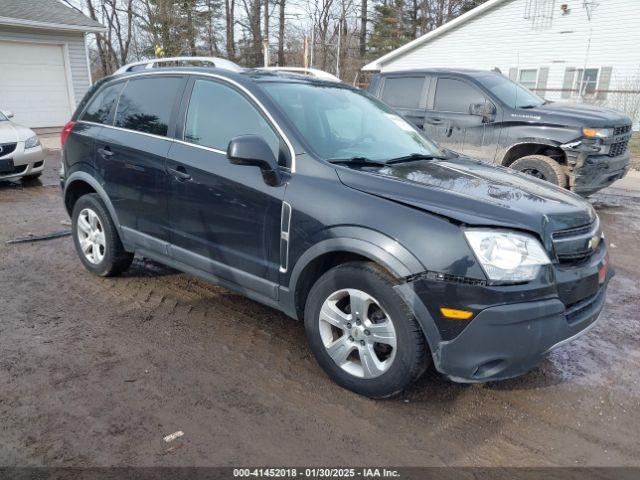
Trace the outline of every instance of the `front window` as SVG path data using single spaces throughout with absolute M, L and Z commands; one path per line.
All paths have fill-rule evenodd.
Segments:
M 486 88 L 502 102 L 512 108 L 530 108 L 538 106 L 546 101 L 525 87 L 515 82 L 500 74 L 494 74 L 492 75 L 484 75 L 477 77 L 481 84 Z
M 410 124 L 383 104 L 366 93 L 339 86 L 318 85 L 302 83 L 265 83 L 261 85 L 297 128 L 316 155 L 325 160 L 347 159 L 359 156 L 374 161 L 382 161 L 414 154 L 439 156 L 443 153 Z

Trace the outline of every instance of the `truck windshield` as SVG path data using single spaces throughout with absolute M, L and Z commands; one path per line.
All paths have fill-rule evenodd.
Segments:
M 512 108 L 531 108 L 544 104 L 545 100 L 521 85 L 499 74 L 482 76 L 477 79 L 501 101 L 508 106 Z
M 287 116 L 302 135 L 315 154 L 324 160 L 331 161 L 346 159 L 365 159 L 372 162 L 381 162 L 391 159 L 414 155 L 431 156 L 442 156 L 443 152 L 419 131 L 384 104 L 366 93 L 341 86 L 287 82 L 265 83 L 261 85 L 264 89 Z

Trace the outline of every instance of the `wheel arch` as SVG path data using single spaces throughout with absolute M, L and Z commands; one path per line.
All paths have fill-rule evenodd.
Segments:
M 544 155 L 552 158 L 562 165 L 566 165 L 567 161 L 566 152 L 560 147 L 561 143 L 553 141 L 548 139 L 531 137 L 532 138 L 523 138 L 519 142 L 508 147 L 500 161 L 500 165 L 508 167 L 519 158 L 531 155 Z
M 405 248 L 397 242 L 383 234 L 365 229 L 345 228 L 341 233 L 348 231 L 349 235 L 325 239 L 315 244 L 303 253 L 296 262 L 291 272 L 287 294 L 283 299 L 285 310 L 291 317 L 302 319 L 306 298 L 310 289 L 320 276 L 333 267 L 344 262 L 358 260 L 374 262 L 396 279 L 401 279 L 425 271 L 423 265 Z
M 83 195 L 89 193 L 94 193 L 98 194 L 105 205 L 111 217 L 122 242 L 123 236 L 121 230 L 121 226 L 115 209 L 106 192 L 97 180 L 93 176 L 86 172 L 82 171 L 78 171 L 69 175 L 66 180 L 63 195 L 65 207 L 69 216 L 72 216 L 74 203 Z

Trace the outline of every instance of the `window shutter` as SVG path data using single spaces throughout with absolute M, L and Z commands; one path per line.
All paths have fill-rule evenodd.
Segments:
M 509 68 L 509 79 L 514 80 L 512 81 L 517 81 L 517 78 L 518 68 Z
M 612 73 L 612 67 L 601 67 L 600 72 L 597 90 L 598 89 L 596 97 L 599 100 L 606 100 L 608 92 L 610 85 Z
M 574 67 L 567 67 L 565 70 L 563 85 L 561 96 L 563 98 L 570 98 L 571 96 L 576 70 Z
M 547 87 L 547 84 L 549 72 L 549 67 L 541 67 L 538 72 L 537 84 L 536 87 L 537 93 L 543 96 Z

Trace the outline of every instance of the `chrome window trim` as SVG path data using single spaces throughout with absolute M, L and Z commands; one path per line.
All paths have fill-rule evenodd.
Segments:
M 80 120 L 75 123 L 81 123 L 103 127 L 131 133 L 143 135 L 159 139 L 170 141 L 175 141 L 175 139 L 170 137 L 147 133 L 115 126 L 113 125 L 102 124 L 83 120 Z
M 164 71 L 134 73 L 127 77 L 127 80 L 147 76 L 161 75 L 165 76 L 172 75 L 193 75 L 214 78 L 232 85 L 247 95 L 258 107 L 265 115 L 273 127 L 284 141 L 289 151 L 291 159 L 291 166 L 290 171 L 295 174 L 296 168 L 296 158 L 295 151 L 292 144 L 278 123 L 277 123 L 268 110 L 246 87 L 235 81 L 222 75 L 212 73 L 188 70 L 177 72 L 162 72 Z M 115 128 L 153 136 L 155 135 L 122 128 L 113 126 Z M 182 140 L 166 137 L 159 137 L 171 140 L 183 142 Z M 197 144 L 189 143 L 187 144 L 197 146 Z M 107 126 L 100 124 L 98 125 Z
M 174 139 L 175 142 L 186 146 L 195 147 L 204 150 L 210 151 L 215 153 L 222 154 L 226 155 L 226 151 L 203 145 L 185 141 L 177 139 Z

